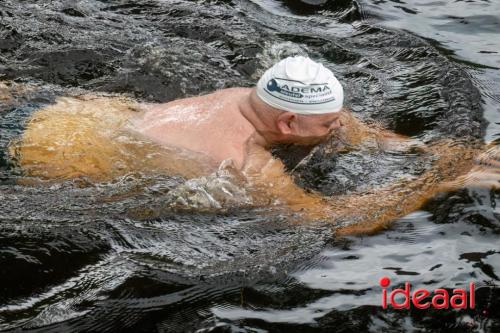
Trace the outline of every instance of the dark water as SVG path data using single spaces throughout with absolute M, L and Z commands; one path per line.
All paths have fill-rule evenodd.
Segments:
M 500 5 L 492 1 L 259 1 L 145 1 L 3 1 L 0 5 L 0 79 L 31 87 L 12 92 L 13 98 L 0 101 L 0 329 L 46 331 L 214 332 L 393 331 L 499 331 L 500 216 L 498 191 L 465 189 L 435 198 L 422 209 L 396 222 L 392 228 L 374 236 L 339 238 L 326 225 L 291 226 L 287 214 L 267 208 L 234 209 L 229 211 L 175 213 L 161 208 L 166 195 L 184 181 L 173 177 L 131 175 L 106 183 L 86 185 L 84 180 L 49 185 L 24 176 L 6 156 L 5 146 L 22 132 L 24 122 L 35 109 L 53 102 L 55 96 L 91 91 L 125 94 L 148 101 L 164 101 L 226 87 L 253 85 L 264 69 L 286 55 L 307 54 L 328 64 L 346 86 L 347 104 L 361 119 L 379 121 L 392 130 L 431 142 L 445 138 L 492 141 L 499 138 L 500 73 Z M 404 174 L 419 175 L 428 163 L 417 156 L 350 154 L 324 166 L 312 165 L 319 172 L 312 175 L 300 170 L 305 184 L 328 193 L 354 191 L 365 184 L 382 185 Z M 394 311 L 381 309 L 378 278 L 387 274 L 396 285 L 409 280 L 415 288 L 462 287 L 472 280 L 477 283 L 477 307 L 473 310 Z

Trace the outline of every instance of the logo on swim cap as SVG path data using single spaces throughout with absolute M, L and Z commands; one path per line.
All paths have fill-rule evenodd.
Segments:
M 309 58 L 300 56 L 285 58 L 267 70 L 260 79 L 257 84 L 256 91 L 260 99 L 272 107 L 279 109 L 302 114 L 317 114 L 338 112 L 342 109 L 343 99 L 343 88 L 332 72 L 319 63 L 315 62 Z
M 271 79 L 268 83 L 267 85 L 267 89 L 272 92 L 276 91 L 280 91 L 280 87 L 279 89 L 278 84 L 275 79 Z
M 272 79 L 268 81 L 265 91 L 275 97 L 291 103 L 302 104 L 321 104 L 335 101 L 335 97 L 332 95 L 332 91 L 327 83 L 313 84 L 306 85 L 298 81 L 283 79 Z

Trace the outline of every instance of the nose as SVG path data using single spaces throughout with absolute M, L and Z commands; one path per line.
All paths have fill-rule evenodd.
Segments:
M 330 125 L 330 130 L 334 130 L 343 126 L 343 124 L 340 119 L 341 118 L 339 118 Z

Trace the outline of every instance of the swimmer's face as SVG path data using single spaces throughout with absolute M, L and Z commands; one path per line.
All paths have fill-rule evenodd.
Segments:
M 326 139 L 331 132 L 343 126 L 340 112 L 315 115 L 304 115 L 288 112 L 284 112 L 277 118 L 277 126 L 283 137 L 283 141 L 293 143 L 310 145 L 319 143 Z

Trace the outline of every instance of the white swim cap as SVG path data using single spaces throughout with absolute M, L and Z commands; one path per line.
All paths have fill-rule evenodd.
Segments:
M 269 105 L 275 108 L 301 114 L 321 114 L 337 112 L 341 110 L 343 103 L 343 88 L 332 72 L 321 64 L 315 62 L 308 57 L 298 56 L 293 57 L 289 57 L 280 61 L 265 72 L 257 84 L 256 91 L 259 98 Z

